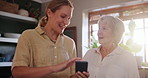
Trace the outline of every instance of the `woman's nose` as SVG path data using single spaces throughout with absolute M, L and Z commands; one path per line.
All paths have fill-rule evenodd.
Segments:
M 65 19 L 64 22 L 64 23 L 67 27 L 70 23 L 70 20 L 69 19 Z
M 99 34 L 102 32 L 99 28 L 98 33 Z

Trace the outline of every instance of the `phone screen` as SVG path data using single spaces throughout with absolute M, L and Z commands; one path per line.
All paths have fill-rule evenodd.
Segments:
M 87 72 L 88 62 L 86 61 L 76 61 L 76 65 L 75 69 L 76 67 L 76 72 L 80 71 L 81 72 L 85 72 L 83 71 Z

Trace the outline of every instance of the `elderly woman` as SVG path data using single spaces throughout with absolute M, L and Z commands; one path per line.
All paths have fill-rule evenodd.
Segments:
M 97 48 L 92 49 L 88 51 L 84 57 L 84 60 L 88 61 L 88 71 L 90 74 L 90 78 L 140 78 L 139 75 L 136 61 L 133 55 L 127 51 L 123 49 L 118 45 L 120 42 L 125 31 L 123 22 L 118 18 L 111 16 L 104 16 L 100 18 L 99 23 L 98 38 L 99 42 L 101 45 Z

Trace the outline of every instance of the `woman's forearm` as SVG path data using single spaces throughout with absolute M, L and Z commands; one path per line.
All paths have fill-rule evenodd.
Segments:
M 74 61 L 81 59 L 79 58 L 74 58 L 70 59 L 66 61 L 56 65 L 43 67 L 33 67 L 19 66 L 14 67 L 12 71 L 12 74 L 14 78 L 39 78 L 49 75 L 49 74 L 62 71 L 71 66 L 76 62 Z
M 52 73 L 53 73 L 54 68 L 53 70 L 53 68 L 49 66 L 45 67 L 28 67 L 22 66 L 18 66 L 16 67 L 12 70 L 12 74 L 14 78 L 40 78 L 48 75 Z

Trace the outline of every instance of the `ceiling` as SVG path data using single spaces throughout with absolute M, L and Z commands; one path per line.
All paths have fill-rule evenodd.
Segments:
M 43 3 L 51 1 L 52 0 L 31 0 L 39 3 Z
M 31 0 L 39 3 L 43 3 L 51 1 L 52 0 Z

